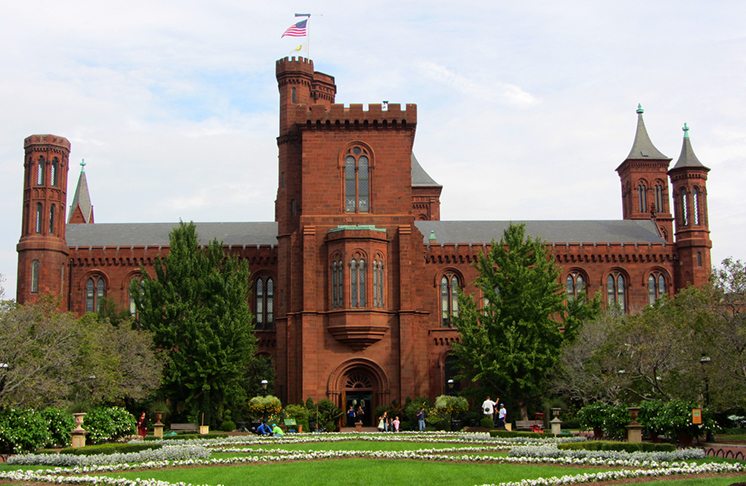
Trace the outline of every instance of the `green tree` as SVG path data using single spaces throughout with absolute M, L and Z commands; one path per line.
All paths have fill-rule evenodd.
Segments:
M 522 418 L 526 419 L 528 403 L 538 398 L 544 390 L 547 377 L 557 362 L 562 343 L 574 335 L 580 321 L 594 315 L 598 308 L 598 300 L 577 302 L 567 306 L 559 280 L 560 270 L 547 253 L 543 241 L 526 236 L 524 225 L 509 225 L 499 243 L 493 242 L 489 251 L 478 258 L 476 265 L 479 275 L 475 283 L 487 301 L 482 309 L 478 308 L 472 295 L 459 294 L 459 315 L 455 320 L 462 339 L 453 347 L 462 376 L 479 383 L 487 389 L 498 392 L 502 399 L 514 401 L 520 409 Z
M 195 225 L 181 222 L 170 234 L 170 251 L 167 257 L 157 260 L 154 265 L 155 279 L 144 273 L 140 288 L 135 294 L 140 326 L 153 332 L 156 346 L 168 353 L 161 392 L 170 401 L 174 415 L 196 420 L 205 417 L 205 422 L 215 427 L 222 422 L 226 411 L 246 401 L 246 371 L 254 357 L 256 347 L 252 318 L 248 305 L 249 291 L 249 271 L 246 262 L 225 255 L 221 242 L 212 241 L 205 247 L 200 247 Z

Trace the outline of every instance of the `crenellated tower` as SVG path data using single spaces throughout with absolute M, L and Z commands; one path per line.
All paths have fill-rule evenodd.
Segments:
M 67 183 L 70 143 L 66 138 L 54 135 L 31 135 L 24 142 L 25 155 L 24 168 L 23 205 L 21 237 L 17 246 L 18 256 L 18 270 L 17 299 L 18 303 L 35 302 L 43 293 L 61 297 L 60 307 L 67 310 L 67 267 L 69 251 L 66 243 L 65 228 L 65 216 Z
M 621 180 L 623 218 L 632 220 L 651 219 L 655 221 L 662 236 L 669 242 L 673 242 L 672 217 L 669 204 L 667 173 L 669 164 L 672 159 L 661 153 L 653 144 L 647 132 L 643 118 L 644 109 L 638 104 L 636 112 L 638 116 L 636 133 L 633 145 L 628 156 L 616 170 Z
M 684 134 L 681 152 L 676 164 L 669 172 L 673 191 L 676 227 L 675 242 L 678 258 L 675 273 L 675 283 L 677 290 L 692 285 L 701 285 L 707 282 L 710 275 L 711 263 L 710 252 L 712 245 L 709 235 L 709 228 L 706 181 L 709 169 L 702 164 L 693 151 L 688 133 L 689 129 L 686 122 L 683 127 Z

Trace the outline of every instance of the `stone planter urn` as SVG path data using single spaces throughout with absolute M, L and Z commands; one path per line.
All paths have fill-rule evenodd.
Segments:
M 86 438 L 87 432 L 82 427 L 86 413 L 74 413 L 73 415 L 76 427 L 71 433 L 71 444 L 72 448 L 83 448 L 86 444 Z
M 355 429 L 355 431 L 358 432 L 362 432 L 362 429 L 363 425 L 362 421 L 358 421 L 354 423 Z
M 637 418 L 639 413 L 639 407 L 629 407 L 628 410 L 630 414 L 630 423 L 626 426 L 627 430 L 627 441 L 631 443 L 638 443 L 642 442 L 642 426 L 637 422 Z
M 163 437 L 164 424 L 162 422 L 163 412 L 159 411 L 155 411 L 156 421 L 153 425 L 154 430 L 153 433 L 154 437 L 162 439 Z

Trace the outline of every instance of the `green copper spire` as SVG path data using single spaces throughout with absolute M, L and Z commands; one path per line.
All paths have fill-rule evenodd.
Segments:
M 684 133 L 684 138 L 689 138 L 689 133 L 688 135 L 689 128 L 686 122 L 683 125 L 682 129 Z
M 642 107 L 640 103 L 639 102 L 637 108 L 636 113 L 641 114 L 643 114 L 644 113 L 644 109 Z
M 81 163 L 80 164 L 81 168 L 81 172 L 84 172 L 85 170 L 85 166 L 87 165 L 84 159 L 81 159 Z

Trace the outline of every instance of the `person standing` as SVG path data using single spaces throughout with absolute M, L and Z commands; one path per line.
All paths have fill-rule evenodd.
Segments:
M 497 405 L 496 401 L 492 401 L 490 396 L 488 395 L 482 405 L 482 408 L 484 417 L 489 417 L 494 426 L 495 410 L 495 406 Z M 496 398 L 499 400 L 499 397 Z
M 500 403 L 500 407 L 498 413 L 498 426 L 501 428 L 505 428 L 507 413 L 504 403 Z
M 147 434 L 147 428 L 146 413 L 147 412 L 143 411 L 140 416 L 140 417 L 137 422 L 137 431 L 139 436 L 144 440 Z
M 416 417 L 418 421 L 418 428 L 420 432 L 424 432 L 426 428 L 425 419 L 425 412 L 424 407 L 420 407 L 419 411 L 417 412 Z
M 352 406 L 351 404 L 347 412 L 347 426 L 350 427 L 354 427 L 355 419 L 356 415 L 353 404 Z
M 393 432 L 398 433 L 399 431 L 400 425 L 400 421 L 398 416 L 396 416 L 392 423 L 393 427 Z

